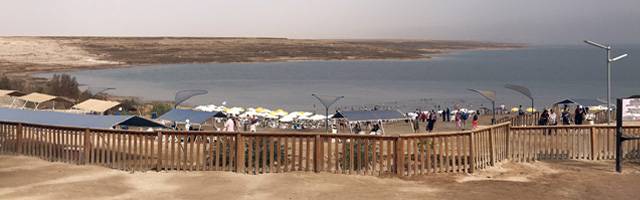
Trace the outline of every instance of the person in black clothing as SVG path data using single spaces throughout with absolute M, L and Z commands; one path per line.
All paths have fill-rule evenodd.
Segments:
M 436 112 L 432 110 L 429 115 L 428 117 L 427 124 L 427 130 L 428 132 L 432 132 L 434 128 L 435 124 L 437 120 L 437 113 L 434 113 Z
M 582 107 L 583 106 L 578 106 L 575 111 L 574 118 L 576 119 L 574 120 L 576 125 L 581 125 L 584 119 L 584 111 Z
M 518 111 L 518 115 L 521 116 L 525 114 L 524 109 L 523 111 L 522 105 L 519 105 Z
M 451 112 L 449 108 L 447 108 L 446 110 L 446 114 L 445 118 L 446 116 L 446 121 L 450 121 L 450 118 Z
M 543 126 L 548 125 L 549 121 L 549 114 L 547 110 L 545 109 L 541 115 L 539 121 L 538 120 L 538 125 Z

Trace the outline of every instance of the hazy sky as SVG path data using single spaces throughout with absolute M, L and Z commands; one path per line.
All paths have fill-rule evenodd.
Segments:
M 254 36 L 300 38 L 396 38 L 419 39 L 454 39 L 538 43 L 542 44 L 557 43 L 579 43 L 583 38 L 616 43 L 640 43 L 640 0 L 287 0 L 238 0 L 230 1 L 206 0 L 3 0 L 0 9 L 0 35 L 89 35 L 112 36 Z

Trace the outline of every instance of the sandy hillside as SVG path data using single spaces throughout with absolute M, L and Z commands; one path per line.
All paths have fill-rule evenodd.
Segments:
M 528 164 L 505 163 L 497 167 L 470 175 L 461 174 L 453 175 L 435 175 L 403 179 L 331 174 L 297 173 L 257 175 L 246 175 L 227 172 L 145 172 L 131 173 L 94 166 L 78 166 L 59 163 L 52 163 L 29 157 L 0 156 L 0 199 L 347 199 L 351 200 L 368 199 L 555 199 L 637 199 L 637 192 L 640 188 L 640 168 L 637 164 L 628 165 L 624 174 L 612 173 L 612 162 L 571 161 L 539 162 Z
M 118 62 L 103 60 L 97 55 L 92 54 L 79 47 L 73 46 L 68 44 L 68 41 L 45 38 L 3 37 L 0 37 L 0 60 L 7 62 L 17 63 L 26 62 L 38 65 L 60 65 L 83 66 L 87 66 L 105 64 L 120 64 Z

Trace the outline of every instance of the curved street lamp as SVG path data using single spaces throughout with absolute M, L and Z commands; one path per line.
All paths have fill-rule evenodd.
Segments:
M 628 56 L 628 54 L 624 54 L 616 57 L 615 58 L 611 58 L 611 51 L 612 47 L 609 45 L 605 45 L 597 43 L 592 41 L 586 40 L 584 40 L 584 42 L 590 45 L 606 50 L 607 76 L 607 110 L 606 114 L 607 118 L 607 124 L 610 124 L 611 120 L 610 121 L 611 104 L 610 99 L 611 101 L 611 63 L 621 59 Z
M 329 128 L 328 126 L 329 118 L 328 111 L 329 113 L 329 108 L 339 100 L 345 97 L 343 96 L 329 96 L 323 95 L 323 97 L 320 96 L 316 94 L 312 94 L 312 96 L 316 98 L 325 108 L 325 127 L 327 134 L 328 132 Z
M 186 101 L 194 96 L 209 94 L 207 90 L 182 90 L 177 92 L 176 93 L 174 99 L 175 104 L 174 108 L 177 108 L 177 106 Z
M 483 90 L 472 89 L 468 89 L 468 90 L 476 93 L 484 97 L 492 103 L 492 110 L 493 114 L 491 122 L 493 124 L 495 124 L 496 120 L 495 104 L 496 98 L 496 93 L 495 91 Z

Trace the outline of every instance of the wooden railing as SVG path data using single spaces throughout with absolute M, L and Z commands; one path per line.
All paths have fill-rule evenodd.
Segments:
M 512 127 L 510 133 L 510 156 L 511 160 L 523 162 L 538 160 L 553 159 L 576 159 L 607 160 L 614 159 L 616 150 L 615 141 L 615 126 L 593 125 L 594 126 L 585 125 L 572 125 L 570 126 L 549 126 L 527 127 Z M 640 159 L 640 143 L 634 140 L 625 142 L 623 148 L 623 156 L 627 159 Z M 624 133 L 632 135 L 640 135 L 640 126 L 629 126 L 624 128 Z
M 528 114 L 522 115 L 517 115 L 505 116 L 497 119 L 497 123 L 501 123 L 510 122 L 512 126 L 537 126 L 540 118 L 540 112 Z M 593 113 L 594 117 L 593 121 L 596 124 L 601 124 L 607 122 L 606 111 L 600 111 Z M 559 125 L 563 122 L 560 115 L 561 113 L 557 113 L 557 122 Z M 612 112 L 610 117 L 613 122 L 615 119 L 615 112 Z M 585 125 L 587 122 L 585 118 Z
M 570 126 L 514 127 L 508 122 L 476 130 L 459 132 L 394 136 L 347 135 L 288 133 L 241 133 L 157 131 L 147 132 L 74 128 L 0 122 L 0 153 L 34 156 L 50 161 L 78 164 L 89 164 L 130 171 L 164 170 L 169 171 L 228 171 L 251 174 L 280 173 L 296 171 L 385 176 L 410 176 L 435 173 L 469 173 L 492 166 L 499 162 L 510 160 L 522 162 L 546 159 L 612 159 L 615 151 L 613 138 L 614 126 Z M 624 151 L 626 158 L 640 158 L 640 144 L 636 142 L 625 143 Z M 628 133 L 640 135 L 640 127 L 625 127 Z

